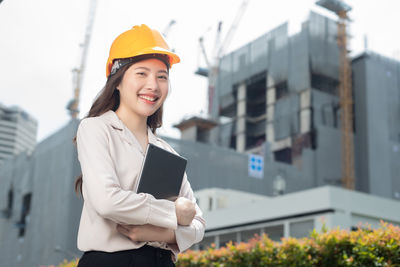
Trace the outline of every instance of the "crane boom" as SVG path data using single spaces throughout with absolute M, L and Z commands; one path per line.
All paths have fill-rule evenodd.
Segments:
M 226 50 L 231 42 L 239 24 L 242 18 L 250 0 L 244 0 L 241 5 L 236 15 L 226 36 L 224 40 L 220 46 L 218 51 L 217 56 L 218 59 L 222 57 L 226 51 Z
M 250 0 L 243 0 L 241 5 L 227 34 L 221 44 L 220 39 L 222 23 L 220 22 L 218 25 L 217 33 L 214 47 L 214 51 L 213 56 L 210 61 L 205 50 L 203 36 L 199 37 L 199 45 L 207 65 L 207 69 L 201 68 L 199 67 L 195 74 L 208 77 L 208 113 L 210 117 L 214 118 L 217 116 L 216 112 L 218 108 L 217 104 L 214 100 L 217 95 L 215 91 L 215 87 L 217 79 L 220 59 L 223 57 L 236 31 L 240 21 L 242 18 Z
M 73 74 L 74 98 L 68 103 L 67 108 L 72 118 L 77 118 L 79 111 L 79 105 L 80 95 L 83 77 L 84 71 L 86 66 L 86 62 L 91 35 L 94 22 L 96 6 L 97 4 L 97 0 L 90 0 L 88 19 L 86 27 L 84 41 L 81 45 L 81 56 L 79 68 L 75 68 L 72 70 Z
M 221 42 L 222 23 L 222 21 L 221 20 L 218 24 L 218 28 L 217 28 L 215 40 L 214 44 L 213 53 L 213 61 L 217 61 L 219 49 Z
M 167 37 L 171 28 L 172 28 L 172 26 L 176 24 L 176 21 L 172 19 L 173 20 L 170 20 L 169 24 L 166 26 L 162 33 L 164 36 L 165 37 Z
M 199 43 L 202 53 L 204 57 L 204 59 L 208 68 L 212 67 L 211 66 L 211 64 L 209 60 L 208 59 L 206 51 L 204 45 L 203 37 L 200 37 L 199 39 Z
M 215 91 L 217 80 L 220 60 L 223 56 L 232 39 L 242 18 L 248 4 L 250 0 L 243 0 L 243 1 L 240 7 L 230 28 L 229 29 L 227 34 L 222 42 L 219 47 L 215 60 L 213 60 L 211 67 L 208 72 L 208 113 L 211 118 L 215 118 L 219 115 L 217 113 L 218 108 L 216 98 L 219 94 Z

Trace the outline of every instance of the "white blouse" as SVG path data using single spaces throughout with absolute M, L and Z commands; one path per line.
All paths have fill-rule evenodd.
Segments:
M 178 253 L 201 241 L 204 235 L 205 221 L 202 217 L 202 213 L 196 203 L 196 214 L 190 226 L 178 226 L 175 210 L 175 205 L 172 201 L 155 199 L 152 195 L 144 193 L 136 193 L 139 180 L 139 174 L 144 156 L 144 151 L 132 132 L 127 128 L 114 112 L 110 110 L 100 116 L 83 119 L 78 127 L 77 136 L 77 149 L 83 177 L 83 183 L 82 188 L 84 201 L 78 235 L 78 248 L 82 251 L 94 250 L 111 252 L 138 248 L 146 244 L 153 246 L 171 250 L 175 260 Z M 119 233 L 116 229 L 117 224 L 130 224 L 137 225 L 150 224 L 175 230 L 177 246 L 159 242 L 133 242 L 127 237 Z M 148 142 L 174 153 L 178 154 L 168 143 L 153 134 L 148 127 Z M 188 199 L 195 203 L 194 195 L 185 173 L 179 195 Z

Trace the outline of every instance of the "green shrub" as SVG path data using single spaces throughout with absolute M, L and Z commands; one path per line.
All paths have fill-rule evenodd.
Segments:
M 189 250 L 179 255 L 176 267 L 194 267 L 203 266 L 226 267 L 234 266 L 241 267 L 270 266 L 295 267 L 307 267 L 311 266 L 324 267 L 349 266 L 356 267 L 375 266 L 400 267 L 400 228 L 387 223 L 381 222 L 381 226 L 377 229 L 366 228 L 368 229 L 359 228 L 357 231 L 350 231 L 335 229 L 329 231 L 325 230 L 319 233 L 314 230 L 309 237 L 300 239 L 290 238 L 284 238 L 279 242 L 275 242 L 271 240 L 265 235 L 259 237 L 257 236 L 246 243 L 242 242 L 237 244 L 229 243 L 224 247 L 217 249 L 214 244 L 206 250 L 198 251 Z M 78 260 L 70 262 L 65 262 L 57 267 L 76 267 Z
M 214 244 L 206 250 L 200 251 L 188 251 L 179 255 L 177 265 L 179 267 L 212 266 L 222 266 L 226 267 L 231 266 L 270 266 L 295 267 L 324 266 L 328 267 L 343 266 L 353 266 L 357 267 L 374 266 L 400 266 L 400 228 L 387 223 L 381 222 L 380 228 L 374 230 L 370 228 L 366 229 L 360 228 L 356 231 L 349 231 L 337 229 L 318 233 L 314 230 L 308 238 L 297 239 L 293 238 L 284 238 L 279 242 L 273 242 L 265 235 L 261 237 L 256 237 L 247 243 L 234 244 L 230 243 L 225 247 L 216 249 Z

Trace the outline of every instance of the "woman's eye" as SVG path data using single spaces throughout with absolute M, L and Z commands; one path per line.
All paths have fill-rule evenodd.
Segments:
M 141 76 L 145 76 L 145 73 L 143 72 L 138 72 L 137 75 Z
M 159 79 L 168 80 L 168 76 L 164 75 L 162 75 L 158 76 Z

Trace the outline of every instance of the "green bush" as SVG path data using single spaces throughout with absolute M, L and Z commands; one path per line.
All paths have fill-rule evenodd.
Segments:
M 293 238 L 285 238 L 278 242 L 273 242 L 265 235 L 260 237 L 256 237 L 247 243 L 242 243 L 236 244 L 228 243 L 226 247 L 216 249 L 214 244 L 206 250 L 200 251 L 188 251 L 179 255 L 177 266 L 182 267 L 213 266 L 217 267 L 240 266 L 246 267 L 255 266 L 270 266 L 295 267 L 324 266 L 328 267 L 343 266 L 353 266 L 357 267 L 374 266 L 400 266 L 400 228 L 386 223 L 381 222 L 380 228 L 372 230 L 371 228 L 365 229 L 360 228 L 356 231 L 349 231 L 337 229 L 318 233 L 314 230 L 308 238 L 297 239 Z
M 210 248 L 200 251 L 195 251 L 189 250 L 179 255 L 176 267 L 189 267 L 206 266 L 223 267 L 236 266 L 241 267 L 264 266 L 301 267 L 305 267 L 316 266 L 320 267 L 353 266 L 357 267 L 376 266 L 400 267 L 400 228 L 387 223 L 381 222 L 381 226 L 377 229 L 366 228 L 360 228 L 356 231 L 349 231 L 337 229 L 328 231 L 324 228 L 322 233 L 318 233 L 314 230 L 309 237 L 300 239 L 290 238 L 284 238 L 279 242 L 275 242 L 271 240 L 265 235 L 259 237 L 257 236 L 246 243 L 242 242 L 237 244 L 229 243 L 224 247 L 217 249 L 213 243 Z M 65 262 L 57 267 L 76 267 L 77 261 Z

